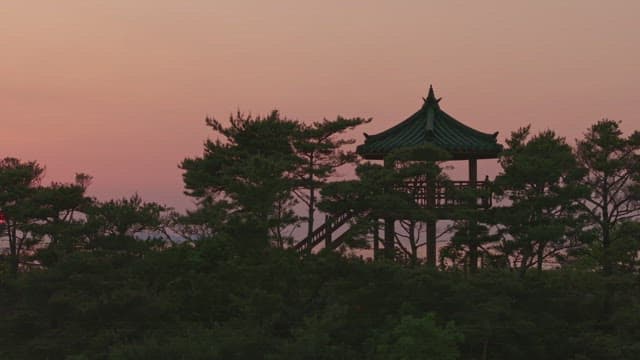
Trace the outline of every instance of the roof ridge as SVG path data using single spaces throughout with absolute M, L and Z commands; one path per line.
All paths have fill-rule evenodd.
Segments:
M 446 112 L 440 109 L 440 113 L 441 112 L 451 120 L 457 124 L 458 125 L 466 129 L 488 137 L 494 138 L 494 134 L 486 133 L 484 132 L 471 127 L 461 122 Z

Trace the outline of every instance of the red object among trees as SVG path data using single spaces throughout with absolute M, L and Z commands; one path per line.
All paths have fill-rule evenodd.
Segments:
M 6 222 L 6 216 L 1 210 L 0 212 L 0 225 L 4 225 Z

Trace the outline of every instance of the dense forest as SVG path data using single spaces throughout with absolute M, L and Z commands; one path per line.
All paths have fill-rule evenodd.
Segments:
M 401 185 L 424 174 L 445 184 L 449 180 L 441 149 L 430 147 L 411 148 L 389 155 L 403 165 L 390 167 L 357 159 L 348 133 L 370 119 L 340 117 L 309 124 L 285 118 L 275 111 L 265 116 L 232 115 L 227 123 L 207 118 L 213 137 L 205 142 L 202 155 L 181 161 L 185 191 L 199 206 L 183 213 L 134 196 L 102 202 L 87 195 L 93 177 L 77 173 L 75 183 L 43 183 L 44 165 L 10 157 L 0 161 L 0 359 L 8 359 L 612 359 L 638 359 L 640 343 L 640 131 L 625 136 L 618 121 L 603 119 L 590 126 L 574 144 L 550 130 L 534 134 L 529 126 L 512 131 L 498 160 L 501 168 L 489 189 L 468 191 L 457 194 L 468 206 L 456 206 L 454 219 L 440 236 L 438 263 L 428 263 L 419 255 L 425 245 L 422 224 L 441 216 L 435 210 L 418 206 Z M 335 215 L 348 211 L 352 216 L 342 244 L 336 250 L 295 247 L 302 231 L 311 236 L 321 214 Z M 383 220 L 390 217 L 398 219 L 394 244 L 372 249 Z M 335 173 L 343 166 L 355 169 L 355 177 L 344 180 Z M 493 207 L 476 207 L 478 198 L 492 196 Z

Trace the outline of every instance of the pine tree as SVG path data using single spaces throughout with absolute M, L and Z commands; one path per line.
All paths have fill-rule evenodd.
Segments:
M 325 120 L 321 122 L 315 122 L 311 125 L 302 125 L 300 131 L 297 135 L 294 144 L 296 153 L 302 160 L 296 172 L 299 181 L 299 185 L 295 193 L 298 199 L 304 203 L 307 208 L 307 236 L 310 237 L 314 229 L 314 220 L 318 199 L 318 193 L 340 166 L 356 163 L 357 157 L 354 151 L 344 149 L 345 146 L 353 144 L 356 140 L 339 137 L 347 131 L 371 121 L 371 119 L 353 118 L 349 119 L 338 116 L 335 121 Z
M 185 193 L 198 199 L 200 206 L 210 206 L 214 204 L 225 208 L 227 216 L 227 228 L 241 231 L 248 241 L 258 241 L 264 246 L 268 238 L 273 238 L 280 247 L 287 240 L 281 231 L 285 227 L 298 221 L 291 207 L 295 202 L 292 192 L 296 182 L 294 173 L 301 160 L 296 156 L 293 145 L 296 133 L 300 130 L 298 122 L 282 118 L 276 110 L 264 117 L 255 117 L 238 112 L 235 116 L 231 116 L 227 127 L 212 117 L 205 121 L 214 131 L 218 139 L 205 141 L 203 156 L 185 159 L 180 166 L 184 171 L 183 177 L 186 189 Z
M 585 134 L 583 139 L 577 142 L 577 153 L 579 164 L 589 172 L 582 183 L 591 189 L 591 193 L 581 199 L 581 208 L 590 218 L 591 224 L 595 226 L 600 236 L 600 243 L 603 253 L 601 260 L 601 264 L 605 273 L 612 273 L 612 261 L 610 251 L 612 244 L 612 232 L 615 226 L 624 221 L 633 219 L 640 214 L 640 132 L 636 131 L 627 137 L 623 136 L 619 122 L 607 119 L 603 119 L 590 127 Z
M 513 264 L 523 276 L 528 268 L 535 267 L 541 271 L 545 261 L 576 245 L 568 235 L 575 226 L 576 200 L 585 194 L 584 188 L 578 184 L 584 173 L 579 167 L 573 151 L 564 138 L 558 137 L 551 129 L 530 137 L 530 127 L 528 126 L 513 133 L 507 141 L 508 147 L 501 156 L 499 161 L 503 169 L 496 179 L 498 194 L 510 202 L 509 206 L 495 209 L 496 220 L 500 225 L 500 232 L 504 236 L 499 250 L 511 257 Z

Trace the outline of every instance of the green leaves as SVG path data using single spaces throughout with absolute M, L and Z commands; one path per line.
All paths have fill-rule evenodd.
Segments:
M 138 233 L 145 231 L 153 232 L 162 230 L 163 222 L 162 215 L 169 210 L 167 207 L 153 202 L 144 202 L 138 194 L 134 194 L 133 196 L 104 202 L 97 202 L 86 210 L 88 226 L 94 228 L 99 236 L 127 236 L 132 237 Z
M 312 229 L 317 199 L 317 191 L 335 171 L 338 166 L 355 161 L 355 153 L 341 149 L 354 141 L 338 138 L 343 132 L 368 121 L 360 118 L 348 119 L 340 117 L 333 121 L 326 120 L 308 125 L 281 117 L 277 110 L 264 117 L 245 115 L 239 112 L 230 118 L 227 126 L 215 119 L 209 117 L 206 122 L 220 138 L 213 140 L 207 140 L 202 157 L 184 159 L 180 166 L 185 171 L 183 176 L 187 195 L 197 197 L 202 207 L 223 203 L 226 210 L 226 220 L 220 222 L 230 226 L 254 226 L 256 231 L 251 236 L 263 237 L 264 243 L 269 237 L 280 247 L 291 240 L 284 232 L 285 227 L 297 225 L 299 218 L 292 209 L 300 200 L 307 205 L 309 213 L 307 219 Z
M 403 360 L 422 359 L 445 360 L 455 360 L 459 358 L 458 343 L 461 343 L 464 337 L 455 327 L 452 322 L 447 323 L 444 327 L 440 327 L 436 324 L 434 314 L 428 314 L 422 317 L 403 316 L 395 327 L 387 334 L 381 335 L 377 342 L 375 355 L 375 359 L 390 359 Z
M 51 358 L 130 359 L 187 357 L 191 358 L 342 359 L 536 359 L 607 358 L 636 359 L 640 333 L 640 288 L 634 274 L 607 276 L 591 271 L 564 270 L 535 273 L 522 279 L 509 270 L 485 270 L 474 276 L 383 262 L 372 263 L 331 253 L 302 257 L 292 251 L 275 249 L 249 253 L 223 236 L 136 255 L 118 250 L 104 249 L 72 253 L 45 269 L 22 274 L 16 279 L 0 283 L 0 355 L 5 359 Z M 604 311 L 605 296 L 611 288 L 616 292 L 611 301 L 611 314 Z M 636 229 L 627 229 L 631 237 Z
M 26 162 L 13 158 L 6 158 L 0 161 L 0 209 L 6 216 L 6 223 L 0 236 L 7 236 L 9 247 L 9 267 L 11 272 L 15 274 L 21 263 L 25 263 L 28 258 L 35 256 L 37 251 L 42 250 L 44 241 L 51 247 L 60 245 L 68 250 L 76 245 L 81 235 L 81 221 L 74 216 L 76 212 L 87 207 L 91 200 L 85 196 L 86 185 L 89 179 L 88 175 L 80 175 L 78 184 L 69 184 L 53 183 L 47 187 L 41 184 L 44 168 L 34 161 Z
M 495 222 L 502 225 L 503 242 L 499 248 L 514 260 L 523 275 L 528 268 L 534 266 L 541 270 L 546 259 L 577 245 L 568 236 L 572 228 L 577 227 L 575 215 L 577 200 L 586 194 L 585 188 L 579 185 L 579 181 L 585 174 L 579 166 L 571 147 L 551 130 L 544 131 L 530 138 L 530 127 L 524 127 L 513 133 L 507 141 L 508 147 L 501 156 L 499 161 L 503 168 L 495 182 L 497 193 L 508 200 L 510 204 L 503 208 L 497 208 Z
M 619 122 L 603 119 L 590 127 L 587 131 L 583 140 L 578 141 L 577 148 L 577 153 L 580 163 L 588 172 L 581 183 L 590 189 L 590 194 L 582 199 L 581 208 L 589 218 L 589 223 L 597 228 L 600 234 L 602 251 L 599 260 L 605 272 L 612 273 L 613 261 L 610 249 L 612 242 L 612 231 L 619 223 L 636 218 L 640 213 L 640 132 L 636 131 L 627 137 L 623 137 Z
M 325 119 L 321 122 L 315 122 L 311 125 L 301 124 L 293 144 L 296 154 L 301 161 L 295 172 L 296 182 L 294 193 L 299 200 L 307 206 L 307 237 L 311 237 L 314 230 L 314 222 L 318 200 L 318 193 L 327 183 L 330 177 L 334 175 L 339 167 L 348 164 L 353 164 L 357 162 L 357 156 L 355 152 L 343 149 L 345 145 L 351 145 L 356 141 L 340 136 L 346 131 L 371 121 L 360 118 L 349 119 L 338 116 L 334 121 Z
M 295 135 L 299 129 L 299 123 L 281 117 L 276 110 L 265 117 L 255 117 L 238 113 L 230 117 L 229 126 L 225 126 L 215 119 L 209 118 L 205 121 L 221 138 L 214 141 L 207 140 L 202 157 L 185 159 L 179 166 L 185 171 L 183 175 L 187 194 L 198 198 L 202 207 L 214 206 L 226 209 L 227 220 L 235 217 L 235 221 L 217 221 L 228 226 L 253 226 L 256 230 L 250 233 L 261 238 L 262 244 L 267 245 L 267 234 L 270 230 L 280 243 L 285 240 L 280 232 L 281 228 L 297 221 L 288 209 L 294 202 L 291 192 L 294 186 L 293 173 L 301 160 L 294 153 L 293 143 Z

